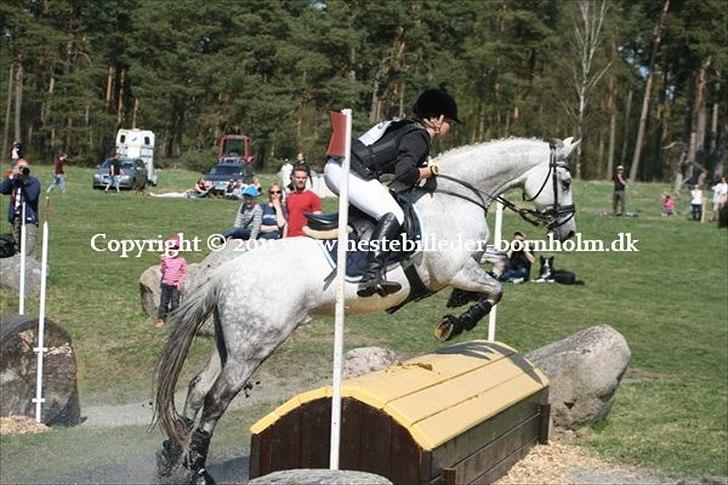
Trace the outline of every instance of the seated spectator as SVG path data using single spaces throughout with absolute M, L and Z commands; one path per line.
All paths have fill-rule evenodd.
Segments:
M 258 191 L 259 195 L 263 193 L 263 190 L 258 177 L 256 176 L 251 184 L 251 186 L 255 187 Z
M 259 239 L 265 239 L 270 240 L 279 239 L 285 236 L 286 223 L 287 215 L 285 210 L 282 206 L 282 191 L 280 186 L 274 184 L 268 189 L 269 201 L 260 205 L 262 210 L 262 223 L 260 231 Z
M 228 199 L 235 198 L 234 195 L 234 191 L 236 187 L 236 183 L 234 179 L 231 179 L 228 184 L 224 192 L 224 198 Z
M 242 180 L 237 180 L 235 188 L 233 192 L 233 197 L 231 197 L 239 200 L 243 198 L 243 192 L 247 186 Z
M 517 231 L 514 234 L 514 238 L 507 253 L 508 261 L 508 265 L 506 271 L 499 277 L 500 281 L 516 283 L 521 283 L 529 279 L 531 266 L 535 259 L 530 250 L 529 245 L 523 233 Z
M 665 195 L 663 198 L 663 215 L 667 216 L 671 216 L 675 215 L 675 203 L 674 199 L 672 199 L 670 195 Z
M 164 198 L 205 198 L 212 188 L 212 183 L 207 183 L 201 179 L 198 179 L 194 188 L 181 192 L 170 192 L 158 194 L 151 191 L 149 195 L 153 197 Z
M 243 201 L 237 214 L 235 219 L 234 226 L 221 233 L 227 239 L 233 239 L 254 240 L 258 238 L 262 223 L 262 209 L 257 203 L 258 191 L 253 187 L 247 187 L 243 192 Z

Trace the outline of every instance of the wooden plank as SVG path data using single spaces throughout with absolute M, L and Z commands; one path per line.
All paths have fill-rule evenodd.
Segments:
M 536 382 L 528 374 L 523 374 L 485 393 L 477 395 L 455 407 L 450 408 L 417 423 L 410 427 L 410 432 L 423 449 L 433 449 L 485 421 L 480 409 L 487 408 L 490 412 L 497 413 L 513 405 L 534 393 L 543 389 L 542 385 Z
M 536 439 L 526 442 L 526 443 L 503 460 L 495 465 L 485 473 L 470 483 L 477 484 L 491 484 L 498 479 L 505 475 L 512 466 L 526 456 L 530 450 L 536 443 Z
M 549 397 L 545 389 L 530 396 L 518 403 L 502 411 L 490 419 L 468 430 L 460 435 L 438 447 L 432 453 L 432 475 L 440 474 L 439 470 L 449 467 L 465 458 L 475 453 L 507 432 L 514 427 L 524 422 L 528 419 L 536 415 L 539 404 Z
M 539 431 L 539 444 L 548 444 L 549 440 L 550 424 L 550 417 L 551 405 L 548 403 L 538 405 L 539 407 L 540 422 Z
M 359 452 L 360 470 L 378 474 L 385 477 L 389 477 L 391 472 L 392 458 L 392 428 L 394 424 L 392 418 L 379 410 L 365 406 L 362 413 L 362 421 L 361 448 Z
M 340 468 L 347 470 L 360 470 L 361 464 L 360 455 L 362 451 L 362 430 L 365 424 L 363 420 L 363 412 L 366 405 L 354 399 L 348 398 L 342 399 L 342 418 L 340 444 Z
M 409 484 L 418 483 L 420 478 L 420 466 L 422 458 L 422 450 L 419 446 L 413 439 L 407 429 L 393 421 L 391 440 L 391 458 L 393 466 L 390 469 L 390 474 L 386 477 L 396 484 Z
M 527 443 L 537 439 L 539 422 L 538 416 L 534 416 L 502 436 L 479 451 L 457 464 L 452 465 L 457 470 L 460 483 L 468 483 L 473 482 L 476 478 L 489 470 Z
M 260 436 L 256 434 L 251 435 L 250 453 L 249 468 L 248 475 L 249 479 L 255 478 L 262 475 L 260 474 L 261 450 L 261 443 Z
M 518 401 L 524 397 L 517 388 L 508 385 L 509 381 L 524 375 L 524 371 L 517 363 L 510 359 L 502 359 L 489 365 L 478 368 L 422 389 L 388 403 L 384 409 L 398 421 L 404 425 L 410 426 L 447 409 L 452 408 L 476 396 L 498 389 L 498 393 L 505 398 L 511 394 L 513 400 Z M 480 419 L 486 419 L 500 410 L 494 406 L 490 406 L 490 402 L 486 402 L 476 410 Z M 534 380 L 543 388 L 543 381 L 537 382 L 538 376 Z
M 301 408 L 301 468 L 328 468 L 330 455 L 330 428 L 331 398 L 322 398 L 311 401 Z
M 300 454 L 301 446 L 301 432 L 300 421 L 301 413 L 299 408 L 281 417 L 271 428 L 271 435 L 270 440 L 272 453 L 270 457 L 271 468 L 274 470 L 281 470 L 301 468 L 301 458 Z

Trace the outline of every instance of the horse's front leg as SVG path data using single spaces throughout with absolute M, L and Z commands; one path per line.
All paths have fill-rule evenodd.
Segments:
M 490 312 L 491 308 L 499 302 L 502 296 L 502 288 L 499 282 L 482 268 L 475 260 L 471 259 L 455 276 L 449 284 L 456 289 L 448 302 L 448 307 L 457 307 L 469 301 L 478 300 L 475 304 L 471 305 L 465 312 L 458 316 L 445 315 L 435 330 L 435 336 L 442 341 L 450 340 L 464 331 L 468 331 L 475 327 L 480 320 Z

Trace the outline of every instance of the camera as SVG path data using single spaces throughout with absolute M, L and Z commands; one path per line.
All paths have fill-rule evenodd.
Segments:
M 22 166 L 20 170 L 22 175 L 25 176 L 31 175 L 30 174 L 30 168 L 26 166 Z

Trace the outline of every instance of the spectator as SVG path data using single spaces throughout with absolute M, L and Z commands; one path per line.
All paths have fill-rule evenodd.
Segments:
M 160 305 L 158 311 L 158 317 L 156 323 L 156 327 L 163 327 L 168 314 L 178 308 L 180 300 L 180 291 L 186 277 L 188 270 L 188 266 L 186 261 L 179 253 L 180 240 L 178 236 L 173 236 L 166 241 L 165 245 L 166 251 L 161 257 L 160 269 L 161 273 L 161 290 Z
M 255 240 L 259 235 L 262 223 L 262 209 L 257 203 L 258 191 L 254 187 L 250 186 L 243 191 L 243 201 L 237 214 L 232 228 L 226 230 L 221 234 L 227 239 L 231 239 Z
M 65 164 L 67 159 L 67 155 L 64 151 L 60 150 L 56 155 L 54 162 L 54 180 L 52 185 L 50 185 L 46 192 L 49 193 L 55 188 L 59 188 L 64 194 L 66 189 Z
M 22 151 L 20 143 L 16 141 L 14 141 L 11 147 L 11 163 L 14 167 L 15 166 L 22 156 Z
M 287 158 L 279 170 L 278 174 L 281 184 L 281 186 L 285 188 L 285 197 L 292 189 L 292 172 L 293 166 Z
M 321 199 L 313 192 L 307 188 L 308 172 L 306 168 L 302 166 L 295 166 L 291 177 L 293 186 L 293 190 L 288 196 L 286 200 L 286 208 L 288 216 L 288 225 L 286 237 L 293 237 L 303 235 L 303 227 L 306 223 L 305 213 L 321 213 Z
M 196 183 L 195 187 L 188 192 L 190 198 L 204 198 L 208 196 L 213 187 L 211 183 L 207 182 L 200 178 Z
M 105 189 L 107 193 L 109 189 L 113 184 L 116 189 L 117 193 L 120 192 L 119 183 L 120 185 L 120 178 L 123 172 L 121 166 L 120 156 L 118 153 L 114 155 L 112 162 L 109 166 L 109 181 Z
M 627 182 L 624 176 L 624 166 L 618 165 L 616 173 L 613 178 L 614 185 L 613 196 L 613 214 L 617 216 L 621 216 L 625 215 L 626 193 L 626 188 Z M 619 212 L 617 212 L 617 208 L 619 205 Z
M 516 231 L 510 247 L 507 253 L 508 261 L 508 265 L 506 270 L 500 277 L 500 281 L 516 283 L 521 283 L 528 280 L 530 275 L 531 266 L 535 258 L 530 250 L 529 245 L 523 233 Z
M 675 204 L 674 199 L 672 199 L 670 195 L 665 195 L 663 198 L 663 215 L 668 216 L 673 216 L 675 213 Z
M 287 215 L 285 210 L 282 206 L 282 191 L 279 185 L 274 184 L 268 189 L 269 202 L 261 204 L 262 214 L 262 222 L 260 232 L 259 239 L 273 240 L 285 237 L 286 227 L 286 221 Z
M 691 192 L 692 219 L 695 221 L 701 221 L 702 217 L 703 203 L 703 191 L 696 184 Z
M 712 187 L 713 195 L 712 199 L 713 207 L 712 221 L 718 220 L 720 211 L 722 206 L 728 202 L 728 184 L 726 181 L 726 177 L 721 177 L 720 182 Z
M 236 188 L 236 182 L 234 179 L 230 179 L 230 180 L 224 192 L 224 198 L 229 199 L 235 199 L 238 197 L 235 197 L 234 192 Z
M 263 193 L 262 184 L 261 186 L 258 176 L 254 177 L 252 182 L 250 186 L 254 187 L 258 192 L 259 196 L 260 195 Z
M 37 241 L 38 215 L 38 201 L 41 190 L 41 185 L 37 178 L 30 175 L 29 162 L 21 157 L 13 167 L 9 176 L 4 179 L 0 186 L 0 193 L 11 196 L 8 212 L 8 220 L 13 226 L 13 232 L 15 239 L 15 246 L 16 252 L 20 252 L 23 206 L 25 205 L 26 246 L 26 256 L 35 257 Z

